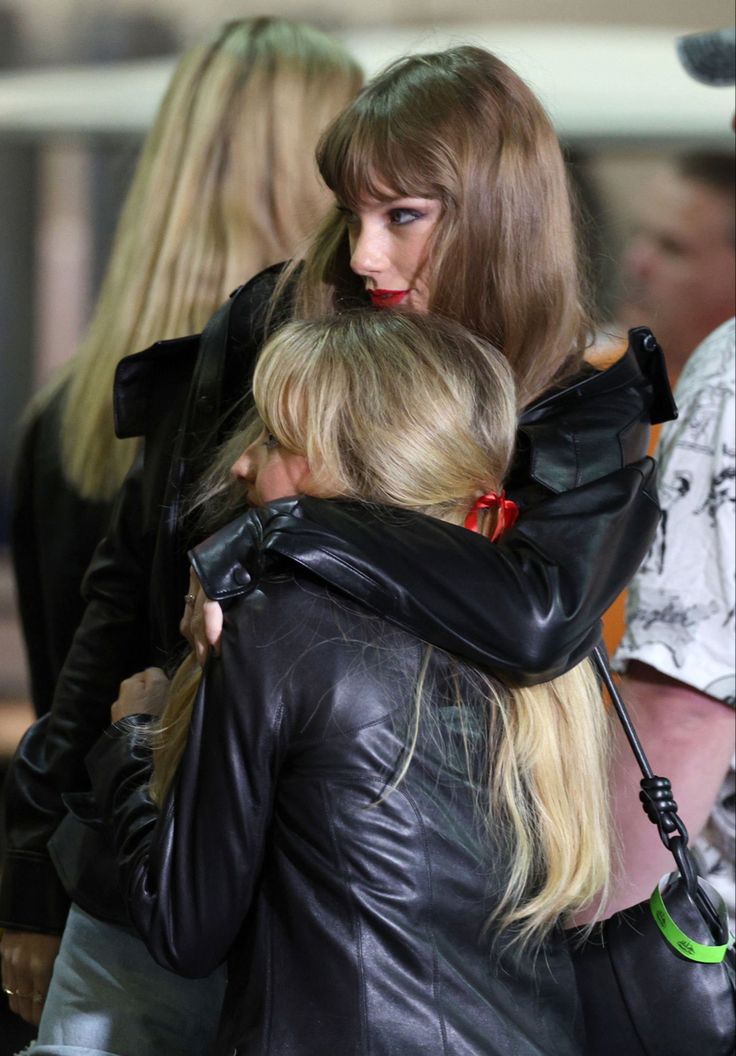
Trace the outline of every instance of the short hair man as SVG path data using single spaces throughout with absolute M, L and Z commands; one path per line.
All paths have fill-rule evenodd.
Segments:
M 696 153 L 683 156 L 657 172 L 643 195 L 638 208 L 638 228 L 624 259 L 625 314 L 628 325 L 646 324 L 651 326 L 664 350 L 671 376 L 676 379 L 694 349 L 718 326 L 734 315 L 736 308 L 736 204 L 734 197 L 736 163 L 732 153 Z

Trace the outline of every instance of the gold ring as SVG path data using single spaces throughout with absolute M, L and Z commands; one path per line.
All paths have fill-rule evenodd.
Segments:
M 11 989 L 3 985 L 3 990 L 6 995 L 10 997 L 16 997 L 22 1000 L 30 999 L 32 998 L 35 1002 L 38 996 L 38 1003 L 40 1003 L 43 999 L 42 995 L 38 995 L 29 993 L 24 993 L 20 991 Z
M 190 593 L 186 593 L 184 597 L 185 604 L 188 606 L 193 606 L 196 600 L 196 596 Z

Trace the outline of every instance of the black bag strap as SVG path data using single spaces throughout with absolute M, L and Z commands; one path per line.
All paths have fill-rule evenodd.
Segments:
M 674 857 L 677 868 L 685 883 L 690 897 L 702 907 L 703 895 L 698 883 L 697 866 L 688 846 L 689 838 L 687 828 L 677 812 L 679 807 L 674 799 L 670 779 L 654 774 L 627 709 L 614 682 L 604 651 L 600 645 L 594 648 L 591 655 L 595 666 L 610 696 L 612 703 L 643 776 L 641 780 L 639 798 L 650 821 L 657 826 L 661 840 Z M 708 918 L 716 912 L 706 898 Z

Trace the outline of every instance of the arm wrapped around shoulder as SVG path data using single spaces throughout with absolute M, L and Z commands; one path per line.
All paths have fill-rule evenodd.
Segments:
M 278 560 L 293 563 L 422 639 L 523 685 L 546 681 L 570 669 L 589 653 L 600 637 L 599 619 L 637 569 L 650 544 L 659 518 L 653 460 L 643 459 L 592 482 L 546 499 L 524 515 L 499 545 L 459 527 L 411 512 L 368 507 L 359 503 L 306 497 L 280 500 L 237 519 L 191 552 L 193 564 L 207 596 L 220 601 L 252 589 L 261 568 Z

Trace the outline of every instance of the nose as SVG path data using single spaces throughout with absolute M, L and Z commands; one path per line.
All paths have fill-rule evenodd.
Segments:
M 255 444 L 250 444 L 242 453 L 233 464 L 230 469 L 230 473 L 233 478 L 242 480 L 246 482 L 253 482 L 256 470 L 254 455 Z
M 370 276 L 374 277 L 386 271 L 388 262 L 386 254 L 382 244 L 381 233 L 371 222 L 362 222 L 357 229 L 353 228 L 350 235 L 351 251 L 350 267 L 355 274 L 366 277 Z

